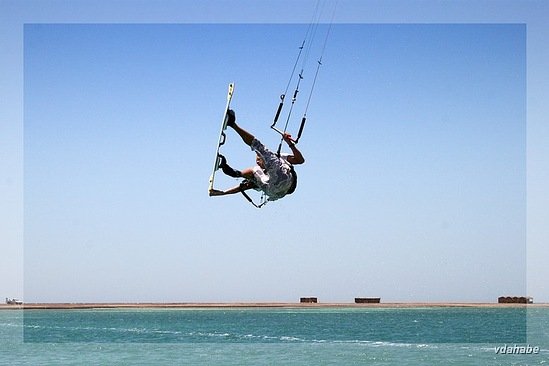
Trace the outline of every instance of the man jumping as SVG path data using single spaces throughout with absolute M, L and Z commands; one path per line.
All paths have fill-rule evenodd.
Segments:
M 225 191 L 212 189 L 208 192 L 210 196 L 218 196 L 239 193 L 249 189 L 261 190 L 269 197 L 269 201 L 274 201 L 294 192 L 297 185 L 297 175 L 293 167 L 294 165 L 303 164 L 305 160 L 303 156 L 296 146 L 290 134 L 285 133 L 282 138 L 288 145 L 293 154 L 280 154 L 280 156 L 266 148 L 259 140 L 236 124 L 236 118 L 233 110 L 228 110 L 227 115 L 227 125 L 236 131 L 246 145 L 250 146 L 252 150 L 256 152 L 256 166 L 239 171 L 232 168 L 228 165 L 224 156 L 218 155 L 221 160 L 219 166 L 225 174 L 237 178 L 245 178 L 245 181 L 238 186 L 232 188 Z

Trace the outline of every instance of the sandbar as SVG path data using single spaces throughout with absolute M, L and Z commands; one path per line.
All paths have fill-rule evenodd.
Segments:
M 360 304 L 352 303 L 298 303 L 276 302 L 241 302 L 219 303 L 183 302 L 164 303 L 150 302 L 136 303 L 26 303 L 22 305 L 16 305 L 0 304 L 0 310 L 5 309 L 110 309 L 171 308 L 175 309 L 182 308 L 209 308 L 213 309 L 234 308 L 295 308 L 299 309 L 312 308 L 422 308 L 445 307 L 471 307 L 494 308 L 525 307 L 530 308 L 549 307 L 549 303 L 522 304 L 516 303 L 468 303 L 464 302 L 456 303 L 424 302 L 411 302 L 371 303 Z

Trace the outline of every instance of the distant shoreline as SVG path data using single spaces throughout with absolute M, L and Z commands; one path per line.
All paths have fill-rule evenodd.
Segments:
M 234 308 L 295 308 L 299 309 L 312 308 L 418 308 L 457 307 L 471 307 L 494 308 L 519 307 L 535 308 L 544 307 L 549 307 L 549 303 L 527 304 L 510 303 L 505 304 L 495 303 L 425 303 L 421 302 L 407 303 L 371 303 L 367 304 L 345 303 L 288 303 L 266 302 L 239 302 L 235 303 L 29 303 L 21 305 L 14 305 L 0 304 L 0 310 L 5 309 L 97 309 L 174 309 L 207 308 L 213 309 Z

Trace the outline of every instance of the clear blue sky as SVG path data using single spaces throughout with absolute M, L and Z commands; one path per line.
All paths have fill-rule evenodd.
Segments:
M 237 83 L 232 105 L 241 124 L 274 149 L 279 137 L 268 129 L 307 26 L 302 24 L 266 24 L 272 4 L 255 9 L 258 23 L 251 24 L 250 12 L 233 19 L 207 1 L 203 7 L 219 14 L 175 21 L 154 2 L 139 3 L 142 10 L 154 10 L 149 20 L 122 14 L 123 4 L 103 2 L 110 15 L 93 10 L 88 2 L 74 3 L 70 14 L 67 6 L 22 23 L 24 71 L 21 141 L 24 149 L 21 212 L 24 224 L 24 297 L 26 301 L 293 301 L 302 296 L 318 296 L 321 301 L 351 301 L 356 296 L 381 296 L 384 301 L 494 301 L 498 295 L 527 293 L 542 299 L 546 294 L 541 286 L 536 294 L 527 287 L 527 233 L 538 235 L 527 222 L 527 188 L 527 169 L 532 146 L 527 127 L 527 70 L 529 53 L 525 20 L 487 22 L 496 24 L 431 24 L 436 18 L 424 20 L 425 24 L 405 24 L 398 14 L 408 2 L 395 5 L 395 24 L 372 24 L 372 20 L 355 18 L 355 12 L 376 9 L 377 3 L 340 2 L 309 113 L 308 122 L 300 147 L 308 162 L 299 168 L 299 187 L 295 194 L 256 211 L 241 196 L 209 198 L 206 191 L 228 82 Z M 230 130 L 224 152 L 235 167 L 252 165 L 255 157 Z M 286 22 L 309 20 L 315 1 L 297 3 L 298 15 Z M 305 71 L 305 85 L 311 81 L 318 44 Z M 32 14 L 32 2 L 21 8 L 8 1 L 3 6 Z M 307 93 L 303 92 L 292 127 L 294 131 Z M 167 2 L 168 8 L 182 12 L 191 5 Z M 217 185 L 229 187 L 237 182 L 219 177 Z M 441 3 L 432 3 L 427 18 L 437 13 Z M 76 15 L 78 10 L 91 14 L 85 23 Z M 321 43 L 326 27 L 320 27 L 316 42 Z M 509 1 L 508 10 L 518 7 Z

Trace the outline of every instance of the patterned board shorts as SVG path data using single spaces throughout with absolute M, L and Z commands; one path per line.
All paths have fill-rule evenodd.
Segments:
M 258 166 L 253 167 L 255 182 L 262 191 L 269 196 L 269 200 L 273 201 L 283 197 L 291 186 L 293 178 L 291 172 L 291 168 L 290 164 L 287 160 L 287 155 L 283 155 L 279 156 L 268 149 L 258 140 L 254 139 L 251 145 L 252 150 L 256 152 L 265 162 L 265 170 Z

